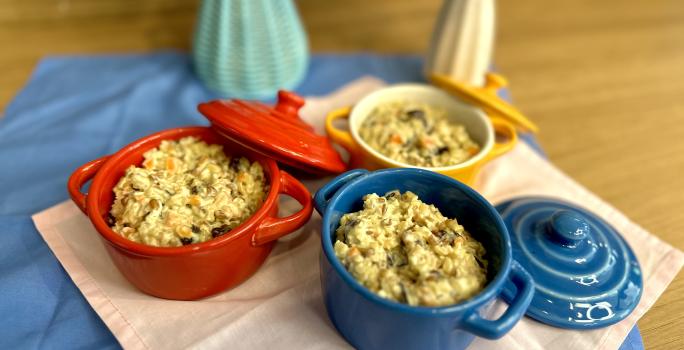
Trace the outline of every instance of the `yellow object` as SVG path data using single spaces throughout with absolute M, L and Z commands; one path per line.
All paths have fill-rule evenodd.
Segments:
M 501 117 L 510 121 L 523 130 L 536 133 L 540 130 L 536 125 L 527 118 L 517 109 L 496 94 L 497 90 L 507 85 L 505 78 L 500 75 L 493 73 L 487 73 L 486 78 L 486 85 L 482 88 L 473 86 L 453 80 L 446 75 L 438 74 L 434 74 L 430 75 L 429 79 L 432 84 L 455 96 L 467 102 L 483 109 L 488 115 Z
M 498 117 L 489 118 L 495 133 L 492 147 L 485 155 L 477 155 L 469 160 L 459 164 L 443 167 L 425 168 L 451 177 L 469 185 L 473 185 L 475 177 L 481 167 L 492 159 L 505 153 L 512 149 L 519 140 L 514 126 L 508 121 Z M 407 164 L 403 165 L 397 162 L 391 162 L 379 156 L 377 152 L 369 150 L 370 147 L 366 145 L 362 146 L 349 131 L 336 128 L 333 124 L 335 120 L 348 118 L 351 112 L 351 107 L 345 107 L 332 111 L 327 115 L 325 125 L 326 131 L 331 140 L 339 144 L 350 153 L 350 168 L 365 168 L 371 170 L 386 168 L 407 167 L 414 167 Z M 496 136 L 502 137 L 497 141 Z

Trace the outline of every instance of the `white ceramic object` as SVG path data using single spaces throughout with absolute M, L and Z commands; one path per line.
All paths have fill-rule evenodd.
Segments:
M 445 0 L 441 9 L 433 31 L 432 42 L 427 56 L 425 70 L 426 75 L 435 74 L 444 74 L 457 81 L 461 81 L 474 86 L 481 87 L 485 85 L 485 75 L 490 66 L 495 32 L 495 5 L 494 0 Z

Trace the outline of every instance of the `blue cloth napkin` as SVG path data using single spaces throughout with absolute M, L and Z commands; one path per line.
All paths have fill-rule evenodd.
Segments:
M 66 182 L 71 172 L 84 163 L 115 151 L 134 140 L 158 130 L 185 125 L 208 125 L 207 120 L 196 111 L 196 104 L 215 98 L 214 94 L 204 88 L 192 73 L 188 57 L 183 53 L 164 52 L 155 54 L 47 58 L 40 63 L 27 85 L 7 108 L 5 116 L 0 121 L 0 282 L 0 313 L 4 320 L 0 333 L 0 349 L 51 348 L 120 348 L 119 344 L 75 286 L 34 227 L 30 215 L 67 199 Z M 306 79 L 296 91 L 303 95 L 325 95 L 346 83 L 365 75 L 374 75 L 390 83 L 421 80 L 421 58 L 412 56 L 382 56 L 361 54 L 357 55 L 320 55 L 313 56 Z M 620 349 L 644 349 L 636 326 Z M 526 135 L 528 142 L 534 143 L 533 139 Z

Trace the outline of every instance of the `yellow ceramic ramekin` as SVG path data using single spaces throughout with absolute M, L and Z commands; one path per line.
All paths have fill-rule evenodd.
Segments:
M 366 96 L 353 107 L 346 107 L 331 112 L 327 115 L 325 128 L 331 140 L 341 145 L 350 153 L 350 168 L 364 168 L 372 170 L 383 168 L 407 167 L 420 168 L 391 159 L 372 148 L 360 138 L 358 131 L 364 120 L 378 105 L 394 101 L 421 102 L 442 108 L 447 111 L 448 118 L 465 126 L 472 139 L 480 145 L 481 149 L 476 155 L 464 162 L 452 166 L 422 168 L 449 176 L 469 185 L 473 184 L 476 175 L 481 167 L 491 160 L 511 150 L 517 142 L 518 138 L 515 126 L 509 121 L 496 116 L 489 116 L 480 109 L 453 96 L 441 89 L 428 84 L 398 84 L 378 90 Z M 334 120 L 348 118 L 348 131 L 337 128 L 333 125 Z

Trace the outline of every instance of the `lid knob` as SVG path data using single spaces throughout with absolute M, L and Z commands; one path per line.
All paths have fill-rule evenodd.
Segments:
M 585 239 L 590 232 L 590 227 L 584 218 L 574 211 L 563 209 L 561 209 L 554 212 L 547 224 L 547 231 L 552 239 L 557 242 L 567 246 L 574 246 L 581 241 Z
M 285 115 L 289 117 L 298 118 L 298 113 L 299 109 L 303 106 L 305 102 L 303 98 L 299 96 L 292 92 L 284 90 L 280 90 L 278 93 L 278 100 L 275 109 Z

